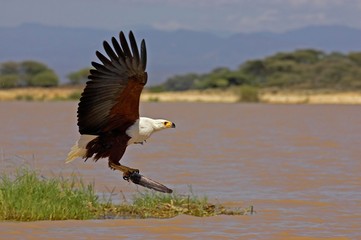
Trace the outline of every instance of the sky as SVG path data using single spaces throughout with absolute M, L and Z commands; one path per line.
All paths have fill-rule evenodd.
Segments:
M 172 30 L 185 29 L 189 30 L 226 33 L 268 31 L 279 32 L 311 25 L 341 25 L 361 29 L 361 0 L 167 0 L 44 0 L 0 0 L 0 26 L 16 26 L 26 23 L 37 23 L 54 26 L 79 27 L 85 27 L 112 30 L 118 30 L 125 27 L 135 27 L 139 28 L 147 26 L 163 30 Z

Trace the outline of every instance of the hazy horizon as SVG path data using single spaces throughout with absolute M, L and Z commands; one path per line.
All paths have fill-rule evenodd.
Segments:
M 187 0 L 183 1 L 167 0 L 136 0 L 132 1 L 118 0 L 95 1 L 91 0 L 66 0 L 62 1 L 48 0 L 35 0 L 27 2 L 16 0 L 9 1 L 3 0 L 0 12 L 0 27 L 9 27 L 16 26 L 26 23 L 36 23 L 50 26 L 81 27 L 110 30 L 129 29 L 141 29 L 145 27 L 149 27 L 160 30 L 177 30 L 181 29 L 210 32 L 218 34 L 228 34 L 240 32 L 257 32 L 261 31 L 280 32 L 312 25 L 338 25 L 361 29 L 359 14 L 361 10 L 361 0 L 350 0 L 346 2 L 339 0 L 274 0 L 270 1 L 262 0 L 251 1 L 245 0 L 207 0 L 193 1 Z

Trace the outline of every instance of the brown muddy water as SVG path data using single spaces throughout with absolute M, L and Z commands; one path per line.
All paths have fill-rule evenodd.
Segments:
M 203 218 L 180 216 L 170 219 L 129 219 L 74 221 L 48 221 L 24 223 L 0 222 L 0 239 L 11 239 L 67 238 L 76 239 L 112 239 L 116 238 L 149 239 L 157 238 L 164 239 L 217 239 L 221 238 L 248 239 L 361 239 L 361 105 L 286 105 L 191 103 L 142 103 L 142 112 L 144 116 L 164 118 L 176 122 L 177 128 L 155 134 L 146 144 L 129 147 L 122 161 L 126 165 L 140 169 L 141 173 L 172 188 L 177 192 L 188 194 L 190 184 L 195 194 L 208 196 L 211 202 L 219 202 L 227 206 L 245 207 L 253 205 L 257 213 L 249 216 L 222 216 Z M 123 180 L 119 173 L 109 170 L 105 160 L 95 163 L 78 160 L 68 165 L 63 162 L 70 148 L 78 137 L 76 123 L 76 102 L 41 103 L 37 102 L 0 102 L 0 171 L 10 172 L 23 163 L 40 170 L 45 176 L 79 174 L 87 181 L 94 181 L 98 193 L 115 191 L 114 201 L 123 199 L 121 192 L 130 199 L 133 194 L 144 189 Z

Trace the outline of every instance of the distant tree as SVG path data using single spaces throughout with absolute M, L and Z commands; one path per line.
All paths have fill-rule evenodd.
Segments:
M 242 71 L 237 70 L 235 71 L 231 71 L 224 76 L 227 79 L 229 87 L 230 86 L 237 86 L 245 84 L 250 85 L 252 84 L 252 79 L 246 74 Z
M 329 59 L 336 60 L 345 59 L 345 54 L 344 54 L 340 52 L 332 52 L 326 56 L 326 59 L 331 60 Z
M 347 86 L 341 80 L 352 71 L 352 69 L 356 67 L 356 64 L 344 57 L 342 57 L 343 55 L 335 53 L 331 53 L 333 54 L 328 55 L 324 60 L 319 62 L 312 67 L 313 75 L 311 87 L 314 88 L 350 88 Z
M 84 84 L 88 81 L 88 77 L 90 69 L 91 68 L 85 68 L 78 70 L 79 71 L 72 72 L 67 75 L 67 77 L 69 80 L 71 85 L 77 85 Z
M 190 74 L 181 75 L 177 75 L 170 78 L 166 80 L 166 82 L 162 85 L 164 86 L 164 90 L 169 91 L 183 91 L 188 89 L 192 89 L 193 87 L 194 82 L 199 78 L 199 75 L 192 73 L 188 73 Z
M 298 63 L 307 64 L 311 64 L 316 62 L 324 58 L 325 54 L 321 51 L 316 50 L 312 49 L 300 49 L 302 50 L 297 50 L 293 52 L 281 52 L 267 58 L 266 59 L 266 60 L 271 61 L 290 61 Z
M 224 67 L 219 67 L 212 70 L 209 74 L 205 74 L 201 76 L 195 80 L 193 86 L 197 89 L 218 88 L 225 88 L 229 86 L 229 82 L 227 76 L 231 71 L 228 68 Z
M 49 70 L 49 68 L 44 64 L 40 62 L 31 60 L 29 60 L 21 62 L 19 66 L 20 80 L 19 84 L 23 86 L 32 86 L 32 82 L 31 82 L 34 76 L 42 72 Z
M 348 71 L 342 76 L 341 81 L 340 81 L 343 88 L 361 89 L 361 68 L 359 67 L 357 68 L 353 68 Z
M 45 87 L 58 85 L 59 80 L 58 77 L 53 70 L 52 70 L 46 65 L 40 62 L 35 61 L 31 60 L 27 60 L 19 63 L 11 61 L 0 63 L 0 88 L 22 87 L 33 86 L 43 86 Z
M 59 82 L 58 76 L 51 70 L 45 70 L 47 71 L 43 71 L 30 78 L 29 85 L 29 86 L 44 87 L 48 87 L 57 86 Z
M 147 88 L 150 92 L 155 93 L 163 92 L 165 91 L 164 86 L 163 84 L 159 84 L 161 85 L 156 85 L 147 87 Z
M 195 82 L 194 87 L 194 88 L 198 89 L 217 88 L 225 88 L 229 86 L 229 83 L 227 79 L 225 78 L 216 77 L 211 75 L 209 75 Z
M 7 62 L 5 62 L 1 63 L 0 68 L 0 74 L 3 75 L 13 74 L 16 75 L 19 73 L 19 64 L 17 62 L 9 61 Z
M 41 72 L 48 70 L 48 66 L 40 62 L 31 60 L 27 60 L 20 63 L 20 67 L 21 71 L 25 74 L 34 76 L 35 75 Z
M 266 66 L 263 60 L 251 60 L 246 62 L 240 66 L 240 70 L 246 74 L 248 75 L 259 76 L 263 76 L 266 72 Z
M 247 61 L 241 65 L 240 66 L 238 70 L 240 73 L 248 79 L 248 81 L 252 83 L 252 85 L 262 85 L 266 80 L 267 68 L 265 62 L 262 60 L 249 60 L 251 61 Z
M 14 74 L 8 74 L 4 75 L 0 75 L 0 88 L 12 88 L 17 87 L 18 83 L 18 75 Z
M 214 69 L 213 69 L 210 74 L 219 75 L 223 75 L 228 74 L 231 70 L 229 68 L 225 67 L 219 67 Z
M 267 82 L 265 83 L 264 87 L 269 87 L 288 88 L 294 88 L 297 86 L 299 86 L 300 82 L 305 81 L 299 74 L 290 73 L 286 73 L 282 72 L 284 73 L 276 73 L 271 75 L 267 78 Z
M 292 53 L 293 57 L 293 60 L 298 63 L 305 64 L 312 64 L 317 62 L 325 58 L 326 54 L 322 51 L 311 49 L 303 49 L 301 50 L 297 50 Z
M 247 75 L 240 71 L 232 71 L 229 69 L 225 67 L 220 67 L 211 71 L 210 73 L 201 75 L 195 80 L 193 85 L 195 89 L 219 88 L 226 88 L 230 86 L 245 84 L 245 83 L 249 83 L 250 81 L 249 77 Z
M 239 66 L 239 68 L 233 71 L 227 68 L 223 67 L 216 68 L 210 72 L 201 75 L 193 74 L 178 75 L 170 78 L 163 84 L 159 85 L 157 89 L 166 90 L 175 90 L 179 91 L 191 89 L 224 88 L 232 86 L 241 86 L 245 85 L 258 88 L 264 88 L 269 87 L 299 89 L 326 88 L 349 89 L 361 89 L 361 52 L 354 52 L 347 54 L 337 52 L 327 53 L 318 50 L 310 49 L 301 49 L 291 52 L 280 52 L 262 59 L 250 60 L 245 62 Z
M 361 66 L 361 52 L 352 52 L 348 54 L 348 58 L 355 63 L 360 66 Z

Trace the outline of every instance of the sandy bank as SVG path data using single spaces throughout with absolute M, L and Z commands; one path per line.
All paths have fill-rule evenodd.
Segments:
M 346 92 L 326 91 L 265 91 L 261 91 L 259 96 L 260 102 L 267 103 L 292 104 L 361 104 L 361 92 L 353 91 Z M 223 91 L 219 90 L 197 91 L 191 90 L 193 91 L 175 92 L 171 92 L 153 93 L 144 91 L 141 97 L 141 101 L 156 102 L 216 102 L 233 103 L 238 101 L 239 97 L 235 91 L 229 90 Z M 76 87 L 71 88 L 60 87 L 62 88 L 22 88 L 3 90 L 5 89 L 0 89 L 0 101 L 12 101 L 16 100 L 35 101 L 62 100 L 77 100 L 83 88 Z

